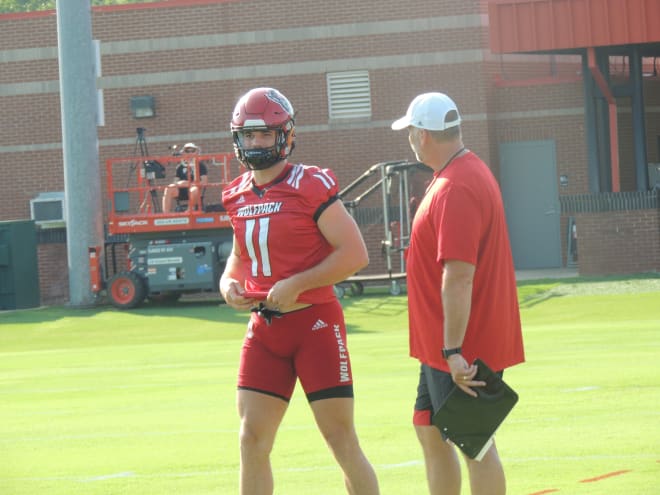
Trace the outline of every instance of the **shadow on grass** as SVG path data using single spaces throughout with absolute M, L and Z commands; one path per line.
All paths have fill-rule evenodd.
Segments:
M 247 320 L 250 315 L 246 312 L 238 312 L 215 300 L 181 301 L 168 305 L 146 303 L 137 308 L 125 310 L 120 310 L 108 304 L 91 308 L 79 308 L 68 306 L 56 306 L 0 312 L 0 323 L 15 324 L 35 324 L 55 321 L 65 318 L 88 318 L 112 312 L 150 317 L 155 316 L 161 317 L 166 316 L 194 318 L 210 321 L 234 323 L 240 323 Z
M 183 300 L 167 305 L 146 302 L 138 308 L 122 310 L 106 305 L 90 308 L 78 308 L 67 306 L 57 306 L 15 310 L 0 312 L 0 325 L 6 324 L 21 325 L 37 325 L 67 319 L 84 319 L 111 313 L 133 315 L 146 318 L 155 317 L 161 318 L 170 316 L 174 318 L 183 318 L 215 322 L 219 324 L 247 324 L 251 313 L 244 311 L 238 311 L 215 299 L 188 301 Z M 356 311 L 362 316 L 381 318 L 390 315 L 393 311 L 399 313 L 406 309 L 405 305 L 392 305 L 391 300 L 396 296 L 386 296 L 375 294 L 367 294 L 360 296 L 347 296 L 340 300 L 345 312 Z M 347 316 L 347 330 L 351 333 L 374 331 L 360 324 L 351 324 L 351 318 Z
M 604 284 L 622 282 L 634 284 L 635 281 L 653 280 L 660 278 L 660 274 L 656 273 L 640 273 L 642 274 L 625 275 L 595 276 L 591 277 L 587 276 L 558 279 L 549 278 L 519 281 L 517 283 L 520 308 L 529 308 L 547 301 L 554 298 L 563 297 L 569 294 L 562 293 L 558 288 L 563 287 L 578 286 L 590 284 Z
M 559 297 L 563 297 L 561 294 L 553 292 L 545 289 L 526 294 L 523 298 L 521 297 L 519 291 L 519 307 L 522 309 L 530 308 L 537 305 L 545 302 L 551 299 Z
M 387 288 L 368 288 L 362 295 L 346 295 L 340 300 L 346 317 L 347 332 L 352 334 L 363 333 L 378 333 L 394 328 L 407 330 L 407 296 L 403 294 L 395 296 L 390 294 Z
M 639 280 L 656 279 L 660 278 L 660 273 L 646 273 L 623 275 L 593 276 L 586 276 L 563 278 L 547 278 L 524 280 L 517 281 L 517 287 L 523 287 L 532 285 L 553 284 L 578 284 L 600 282 L 611 282 L 624 281 Z
M 129 310 L 119 310 L 107 304 L 91 308 L 76 308 L 68 306 L 56 306 L 0 312 L 0 324 L 36 324 L 68 318 L 86 318 L 109 312 L 127 313 L 144 316 L 167 316 L 191 318 L 222 323 L 246 323 L 250 314 L 246 312 L 239 312 L 225 305 L 217 296 L 209 295 L 209 298 L 190 300 L 183 299 L 176 303 L 166 305 L 146 302 L 140 307 Z M 405 293 L 393 297 L 386 287 L 367 287 L 362 295 L 347 295 L 340 300 L 345 312 L 348 312 L 347 323 L 348 330 L 352 333 L 377 331 L 374 327 L 352 322 L 353 316 L 349 314 L 354 311 L 361 317 L 366 317 L 371 321 L 382 318 L 398 318 L 407 312 L 407 297 Z M 561 279 L 548 279 L 525 280 L 517 283 L 520 304 L 521 308 L 528 308 L 563 295 L 552 290 L 560 285 L 643 280 L 660 278 L 659 273 L 644 273 L 632 275 L 619 275 L 595 277 L 577 277 Z

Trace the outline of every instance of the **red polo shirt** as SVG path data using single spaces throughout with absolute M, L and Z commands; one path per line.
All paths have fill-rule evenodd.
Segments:
M 462 347 L 464 357 L 471 363 L 477 356 L 497 371 L 524 361 L 523 343 L 514 270 L 506 222 L 499 186 L 486 164 L 475 153 L 469 152 L 454 160 L 440 172 L 436 172 L 415 214 L 407 260 L 407 282 L 409 314 L 410 355 L 435 368 L 448 371 L 448 366 L 441 353 L 443 346 L 443 310 L 441 294 L 442 274 L 445 260 L 459 260 L 475 265 L 470 319 Z

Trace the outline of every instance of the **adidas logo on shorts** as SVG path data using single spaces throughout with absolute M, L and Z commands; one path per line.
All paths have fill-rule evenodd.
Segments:
M 320 330 L 320 329 L 328 327 L 328 324 L 322 320 L 320 319 L 318 319 L 312 327 L 312 331 Z

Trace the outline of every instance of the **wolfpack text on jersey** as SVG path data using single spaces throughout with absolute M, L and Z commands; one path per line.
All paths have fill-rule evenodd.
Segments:
M 237 210 L 236 215 L 238 217 L 247 217 L 258 216 L 266 214 L 271 214 L 279 212 L 281 210 L 282 204 L 281 202 L 272 202 L 268 203 L 243 206 Z

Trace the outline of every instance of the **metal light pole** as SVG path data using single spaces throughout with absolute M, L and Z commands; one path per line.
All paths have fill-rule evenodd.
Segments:
M 103 224 L 98 147 L 95 60 L 92 38 L 90 0 L 56 0 L 62 135 L 66 213 L 68 270 L 69 276 L 70 305 L 83 307 L 94 304 L 94 296 L 90 289 L 89 247 L 103 245 Z

